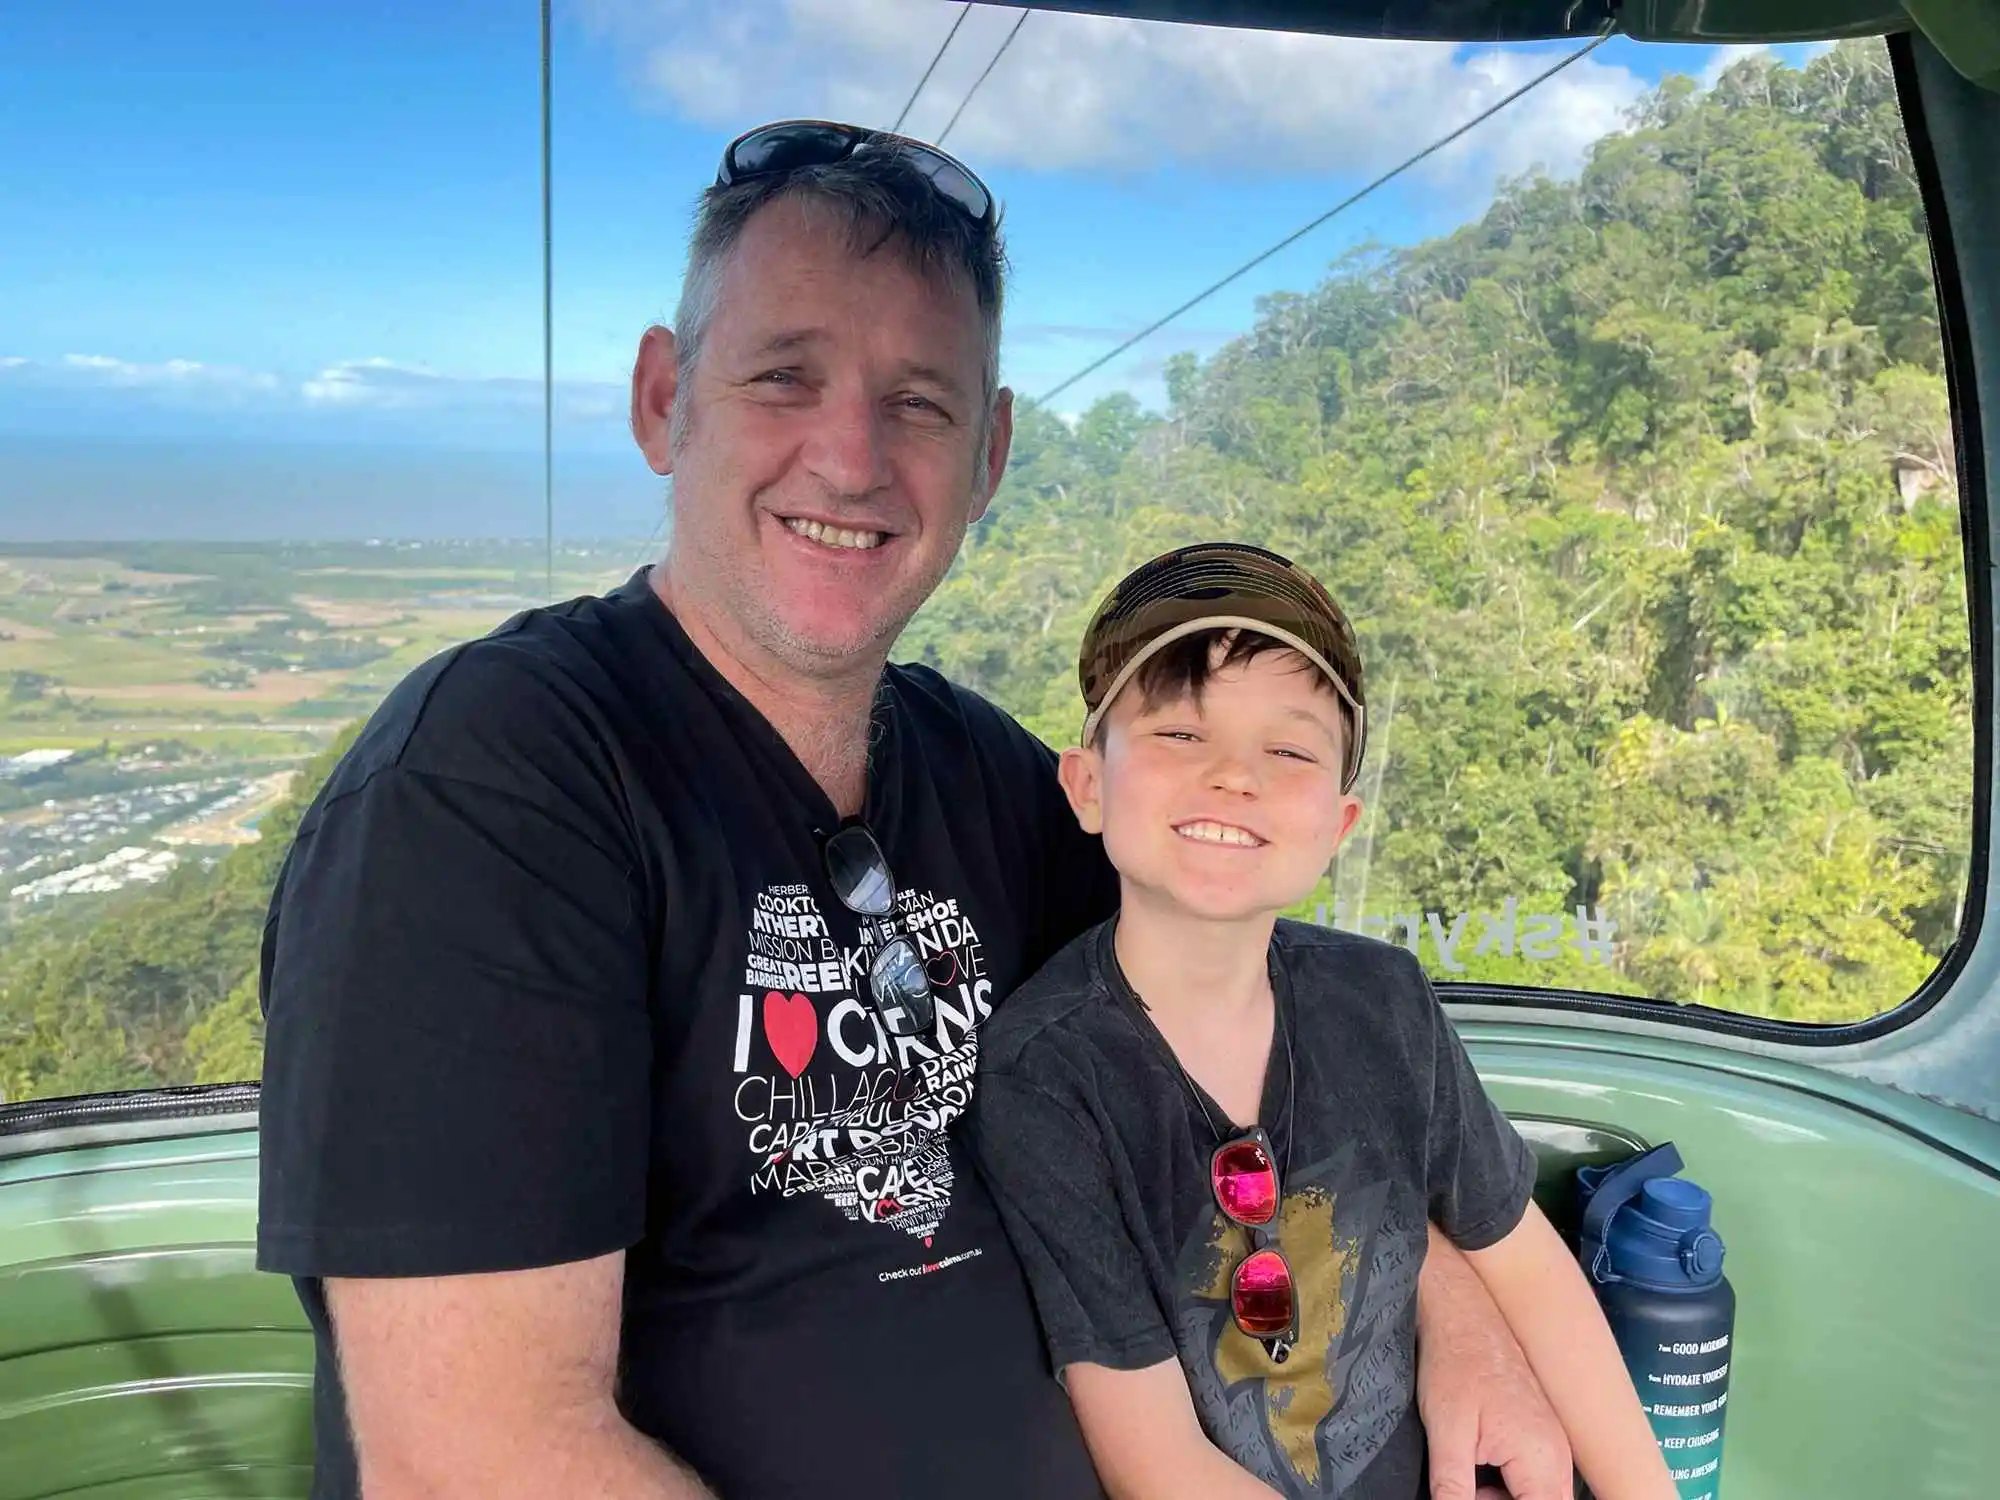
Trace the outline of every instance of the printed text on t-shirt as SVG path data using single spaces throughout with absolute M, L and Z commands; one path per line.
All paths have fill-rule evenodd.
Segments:
M 954 1184 L 944 1130 L 969 1105 L 977 1063 L 977 1026 L 990 1013 L 991 991 L 977 928 L 955 900 L 915 889 L 899 893 L 899 924 L 916 948 L 932 987 L 936 1021 L 923 1036 L 889 1036 L 869 1002 L 869 949 L 840 944 L 808 887 L 767 887 L 753 902 L 732 1058 L 734 1112 L 747 1131 L 752 1193 L 818 1193 L 851 1221 L 891 1225 L 929 1244 L 946 1214 Z

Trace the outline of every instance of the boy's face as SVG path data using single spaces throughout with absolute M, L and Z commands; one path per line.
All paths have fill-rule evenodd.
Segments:
M 1290 650 L 1272 650 L 1211 674 L 1198 704 L 1191 695 L 1147 706 L 1135 687 L 1121 693 L 1106 718 L 1101 749 L 1066 750 L 1061 767 L 1062 782 L 1083 828 L 1098 833 L 1128 889 L 1208 920 L 1237 920 L 1281 911 L 1308 896 L 1360 814 L 1360 800 L 1340 790 L 1345 731 L 1339 700 L 1313 666 Z

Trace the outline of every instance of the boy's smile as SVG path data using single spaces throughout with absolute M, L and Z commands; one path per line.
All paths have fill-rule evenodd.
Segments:
M 1100 747 L 1066 752 L 1063 781 L 1083 826 L 1102 833 L 1107 853 L 1124 879 L 1127 900 L 1162 903 L 1210 920 L 1239 920 L 1275 913 L 1307 897 L 1360 813 L 1359 800 L 1340 791 L 1345 730 L 1338 698 L 1317 671 L 1295 652 L 1276 646 L 1211 673 L 1200 691 L 1149 704 L 1136 688 L 1123 693 L 1111 707 Z
M 1268 841 L 1253 831 L 1235 824 L 1203 819 L 1174 824 L 1175 831 L 1183 837 L 1199 843 L 1214 843 L 1227 846 L 1257 848 L 1264 846 Z

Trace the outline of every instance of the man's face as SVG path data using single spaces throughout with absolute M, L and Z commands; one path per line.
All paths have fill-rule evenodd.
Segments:
M 890 244 L 863 258 L 850 252 L 843 230 L 793 200 L 780 200 L 755 214 L 726 263 L 705 342 L 689 379 L 659 394 L 672 360 L 671 335 L 650 331 L 634 375 L 634 427 L 655 470 L 675 476 L 671 588 L 793 671 L 832 676 L 881 655 L 948 570 L 969 523 L 983 514 L 1005 462 L 1012 417 L 1005 396 L 989 424 L 982 409 L 983 335 L 972 288 L 936 285 L 912 272 Z M 981 444 L 987 447 L 989 477 L 975 487 Z M 676 403 L 687 403 L 677 441 L 672 418 Z
M 1128 686 L 1108 713 L 1101 748 L 1066 751 L 1061 776 L 1084 828 L 1101 833 L 1107 854 L 1123 879 L 1127 896 L 1208 920 L 1233 921 L 1283 910 L 1307 897 L 1360 814 L 1359 800 L 1340 791 L 1345 726 L 1335 694 L 1303 656 L 1277 649 L 1220 669 L 1207 679 L 1199 703 L 1190 694 L 1149 706 Z

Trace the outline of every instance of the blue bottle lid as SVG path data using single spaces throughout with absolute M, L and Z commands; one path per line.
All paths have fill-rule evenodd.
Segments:
M 1681 1168 L 1679 1155 L 1669 1143 L 1614 1167 L 1579 1169 L 1579 1182 L 1585 1197 L 1583 1240 L 1584 1261 L 1591 1278 L 1599 1282 L 1626 1281 L 1663 1291 L 1696 1291 L 1715 1285 L 1721 1278 L 1725 1246 L 1711 1224 L 1712 1197 L 1697 1184 L 1671 1175 Z

